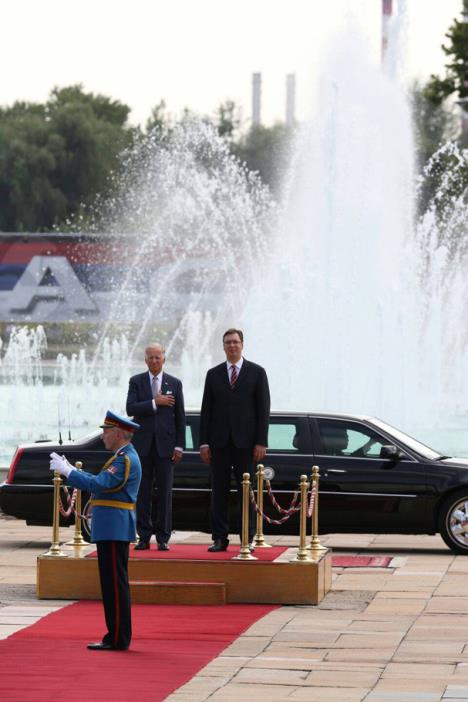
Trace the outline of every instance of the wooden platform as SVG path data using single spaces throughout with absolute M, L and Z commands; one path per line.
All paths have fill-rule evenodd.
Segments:
M 223 561 L 199 560 L 129 559 L 129 575 L 133 603 L 188 604 L 261 603 L 317 605 L 331 587 L 331 551 L 321 551 L 314 554 L 314 562 L 289 562 L 296 552 L 292 551 L 276 561 L 247 561 L 235 560 Z M 97 557 L 85 557 L 94 547 L 77 548 L 65 547 L 66 558 L 39 556 L 37 563 L 37 596 L 42 599 L 100 599 L 100 590 L 97 561 Z

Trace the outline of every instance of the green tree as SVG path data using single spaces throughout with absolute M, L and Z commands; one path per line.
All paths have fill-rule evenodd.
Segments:
M 255 125 L 244 135 L 232 144 L 231 149 L 234 155 L 244 162 L 249 170 L 258 172 L 263 182 L 269 186 L 274 193 L 278 193 L 289 157 L 291 142 L 294 130 L 282 123 L 277 123 L 271 127 L 260 125 Z
M 439 105 L 449 96 L 455 94 L 460 101 L 468 97 L 468 0 L 464 0 L 464 10 L 462 20 L 454 20 L 445 36 L 448 40 L 447 44 L 441 46 L 448 59 L 445 67 L 446 71 L 443 77 L 432 75 L 425 91 L 426 98 L 434 105 Z
M 214 123 L 219 135 L 229 140 L 232 140 L 238 136 L 242 121 L 241 115 L 241 111 L 234 101 L 230 100 L 227 100 L 218 106 L 215 114 Z
M 98 192 L 105 193 L 111 185 L 109 174 L 119 167 L 119 154 L 134 138 L 135 130 L 127 125 L 130 108 L 105 96 L 84 92 L 81 85 L 52 90 L 49 100 L 44 104 L 17 103 L 0 111 L 0 231 L 46 231 L 62 224 L 92 202 Z
M 445 158 L 440 160 L 436 170 L 439 175 L 437 178 L 432 164 L 428 166 L 435 153 L 446 143 L 456 139 L 458 131 L 458 120 L 450 106 L 445 103 L 435 105 L 426 98 L 425 87 L 415 83 L 410 92 L 416 152 L 417 169 L 420 174 L 431 171 L 430 175 L 422 180 L 418 193 L 418 213 L 423 214 L 427 209 L 429 204 L 433 199 L 437 188 L 440 184 L 439 176 L 443 175 L 441 170 L 444 165 L 450 166 L 450 161 Z
M 153 107 L 149 118 L 146 123 L 146 132 L 150 132 L 156 129 L 162 135 L 167 135 L 171 130 L 171 119 L 166 108 L 166 103 L 163 98 L 157 105 Z

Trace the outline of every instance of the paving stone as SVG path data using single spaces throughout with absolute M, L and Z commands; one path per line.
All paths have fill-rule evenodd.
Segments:
M 402 613 L 419 614 L 427 607 L 430 602 L 430 599 L 413 599 L 409 598 L 405 599 L 401 598 L 397 598 L 393 599 L 389 598 L 385 598 L 381 599 L 374 599 L 368 606 L 366 612 L 383 613 L 390 613 L 394 612 L 396 614 Z
M 313 670 L 307 677 L 306 684 L 312 686 L 329 687 L 336 688 L 345 687 L 372 688 L 379 679 L 381 672 L 380 668 L 368 671 L 363 671 L 347 670 L 343 671 L 331 670 Z
M 417 678 L 447 678 L 455 672 L 455 665 L 444 665 L 417 663 L 397 663 L 389 662 L 385 668 L 382 677 L 400 676 L 409 677 L 413 675 Z
M 289 700 L 308 702 L 359 702 L 368 699 L 369 688 L 350 688 L 340 687 L 336 696 L 331 692 L 329 687 L 319 688 L 321 687 L 314 687 L 313 690 L 309 687 L 294 690 L 287 698 Z
M 379 691 L 372 691 L 365 699 L 370 702 L 440 702 L 441 698 L 439 693 L 413 692 L 404 691 L 402 692 L 395 692 L 391 691 L 387 692 Z
M 250 657 L 261 653 L 270 642 L 270 637 L 246 637 L 242 636 L 234 641 L 233 643 L 223 650 L 223 656 L 246 656 Z
M 454 699 L 467 700 L 468 698 L 468 686 L 448 685 L 443 697 L 443 699 L 452 700 L 452 702 Z
M 468 597 L 441 597 L 435 596 L 427 603 L 427 612 L 467 613 L 468 609 Z
M 344 633 L 338 637 L 333 647 L 334 648 L 363 648 L 361 649 L 379 647 L 388 647 L 392 645 L 397 646 L 404 636 L 397 632 L 389 632 L 372 634 L 368 632 L 363 633 L 360 635 L 355 632 L 350 633 Z

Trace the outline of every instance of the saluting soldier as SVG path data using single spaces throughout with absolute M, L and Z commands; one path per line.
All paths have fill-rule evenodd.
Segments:
M 92 519 L 91 540 L 97 547 L 100 581 L 107 631 L 101 642 L 87 644 L 90 650 L 128 650 L 131 639 L 131 607 L 128 574 L 129 543 L 136 539 L 136 501 L 141 478 L 141 466 L 139 457 L 131 443 L 133 433 L 140 425 L 108 410 L 103 425 L 103 441 L 106 449 L 115 452 L 97 475 L 75 469 L 64 457 L 51 452 L 50 469 L 66 476 L 68 485 L 91 493 Z

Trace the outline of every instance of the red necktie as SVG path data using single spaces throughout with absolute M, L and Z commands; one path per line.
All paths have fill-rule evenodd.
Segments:
M 234 389 L 235 385 L 237 381 L 238 375 L 237 369 L 235 365 L 231 365 L 231 372 L 230 381 L 231 389 Z

